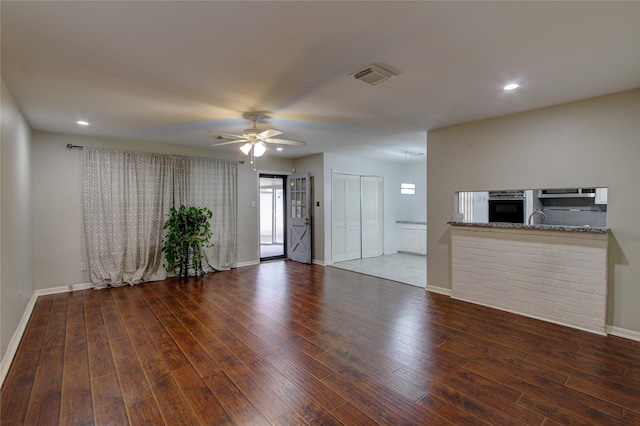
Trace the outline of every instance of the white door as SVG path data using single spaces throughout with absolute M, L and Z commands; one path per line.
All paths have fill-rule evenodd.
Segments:
M 353 259 L 357 259 L 361 257 L 361 229 L 360 206 L 360 177 L 356 175 L 351 175 L 334 173 L 332 177 L 332 262 L 339 262 Z
M 361 176 L 361 218 L 362 240 L 362 258 L 367 258 L 381 256 L 384 252 L 384 202 L 383 198 L 384 192 L 384 183 L 383 178 L 379 177 Z
M 303 263 L 311 263 L 311 227 L 310 204 L 310 176 L 307 172 L 288 176 L 287 181 L 287 200 L 288 206 L 287 210 L 288 220 L 288 250 L 287 254 L 289 259 Z
M 360 181 L 360 177 L 356 176 L 348 175 L 346 185 L 346 250 L 347 260 L 357 259 L 361 258 L 361 226 Z

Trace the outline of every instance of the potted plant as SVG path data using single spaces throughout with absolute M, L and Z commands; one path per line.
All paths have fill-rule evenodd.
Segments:
M 187 277 L 190 269 L 194 271 L 194 275 L 201 276 L 203 272 L 202 267 L 202 248 L 213 246 L 209 241 L 212 235 L 209 222 L 213 213 L 207 208 L 188 207 L 181 205 L 178 209 L 171 207 L 168 219 L 165 223 L 163 229 L 167 231 L 162 250 L 165 254 L 168 272 L 178 272 L 179 277 Z

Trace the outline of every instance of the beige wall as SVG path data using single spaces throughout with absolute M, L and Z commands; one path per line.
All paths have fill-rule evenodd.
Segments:
M 610 230 L 608 324 L 624 330 L 640 333 L 640 189 L 640 89 L 537 110 L 435 130 L 428 133 L 427 179 L 429 199 L 427 214 L 428 220 L 428 273 L 427 282 L 429 287 L 451 288 L 450 227 L 445 223 L 452 219 L 454 192 L 499 189 L 562 187 L 609 187 L 609 199 L 607 220 Z
M 139 151 L 213 158 L 242 159 L 244 156 L 233 153 L 163 144 L 89 137 L 34 131 L 33 136 L 34 230 L 35 253 L 34 278 L 36 290 L 90 282 L 88 272 L 80 270 L 80 263 L 87 263 L 82 218 L 81 195 L 81 167 L 82 151 L 65 149 L 67 143 L 84 146 L 95 146 Z M 238 244 L 242 249 L 238 257 L 238 263 L 258 262 L 259 258 L 258 237 L 258 177 L 248 162 L 238 167 L 238 219 L 239 229 Z M 292 160 L 267 157 L 259 158 L 259 169 L 287 172 L 291 170 Z
M 4 357 L 10 341 L 16 330 L 34 290 L 33 265 L 34 261 L 32 187 L 31 168 L 31 131 L 29 126 L 3 80 L 1 86 L 1 99 L 0 196 L 1 203 L 0 212 L 1 230 L 0 267 L 0 358 Z

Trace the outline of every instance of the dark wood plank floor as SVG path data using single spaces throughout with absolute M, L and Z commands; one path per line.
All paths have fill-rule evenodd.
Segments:
M 454 300 L 414 287 L 329 267 L 278 262 L 207 275 L 203 280 L 173 280 L 98 291 L 89 290 L 40 297 L 1 392 L 1 425 L 164 424 L 168 425 L 221 424 L 255 425 L 312 424 L 372 424 L 615 425 L 640 424 L 640 343 L 619 338 L 598 336 Z

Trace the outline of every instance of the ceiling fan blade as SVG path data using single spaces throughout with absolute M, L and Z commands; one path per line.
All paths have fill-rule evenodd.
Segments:
M 244 143 L 248 142 L 248 139 L 239 139 L 237 140 L 227 141 L 219 143 L 213 144 L 210 146 L 214 147 L 232 144 L 236 143 L 240 143 L 244 142 Z
M 306 142 L 302 141 L 291 140 L 283 139 L 270 138 L 264 140 L 265 142 L 277 144 L 288 145 L 298 146 L 302 146 L 306 145 Z
M 283 133 L 283 132 L 280 131 L 275 129 L 268 129 L 264 131 L 263 131 L 257 135 L 261 138 L 270 138 L 274 136 L 277 136 Z

